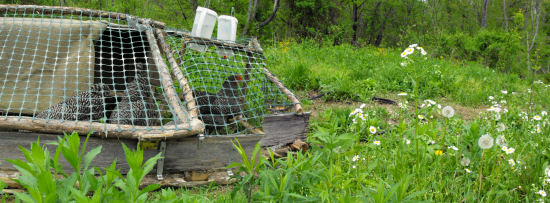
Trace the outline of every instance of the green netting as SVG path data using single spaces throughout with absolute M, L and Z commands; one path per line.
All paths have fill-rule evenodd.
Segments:
M 262 53 L 248 46 L 248 40 L 242 39 L 235 42 L 237 43 L 190 37 L 188 32 L 169 30 L 166 41 L 174 51 L 174 56 L 184 75 L 188 80 L 199 110 L 199 119 L 204 122 L 206 129 L 206 135 L 244 134 L 251 133 L 253 129 L 261 129 L 262 123 L 266 115 L 277 113 L 292 112 L 294 104 L 267 78 L 264 71 L 265 59 Z
M 145 31 L 152 27 L 127 20 L 134 17 L 122 15 L 98 15 L 94 17 L 81 10 L 56 10 L 56 8 L 42 7 L 20 9 L 18 6 L 9 7 L 3 6 L 0 15 L 0 118 L 16 117 L 50 121 L 82 121 L 92 123 L 103 123 L 106 129 L 115 125 L 119 126 L 118 131 L 129 130 L 148 130 L 152 129 L 169 130 L 178 130 L 178 125 L 166 124 L 175 118 L 174 107 L 169 104 L 165 90 L 160 82 L 171 78 L 162 78 L 158 68 L 152 59 L 150 46 Z M 137 128 L 137 126 L 145 126 L 148 128 Z M 132 125 L 128 128 L 122 125 Z

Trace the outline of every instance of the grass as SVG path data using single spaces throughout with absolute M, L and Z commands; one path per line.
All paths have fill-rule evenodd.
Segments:
M 413 92 L 416 82 L 418 89 L 418 93 L 421 98 L 430 98 L 434 99 L 445 98 L 456 102 L 461 105 L 474 106 L 482 104 L 488 105 L 487 99 L 488 95 L 495 95 L 502 90 L 519 93 L 524 96 L 517 98 L 524 101 L 528 100 L 527 90 L 530 86 L 530 79 L 520 79 L 516 74 L 500 73 L 494 69 L 471 62 L 465 62 L 429 57 L 429 47 L 427 59 L 417 56 L 415 62 L 410 62 L 406 67 L 399 64 L 405 61 L 400 55 L 402 50 L 370 47 L 357 49 L 349 45 L 331 46 L 320 47 L 315 44 L 307 42 L 300 44 L 285 42 L 276 47 L 268 47 L 265 51 L 269 68 L 280 77 L 284 84 L 294 90 L 314 90 L 326 94 L 324 98 L 328 100 L 337 100 L 348 99 L 366 101 L 372 96 L 398 92 Z M 534 102 L 546 106 L 550 98 L 548 88 L 544 88 L 539 94 L 535 95 Z
M 192 189 L 164 190 L 148 194 L 148 200 L 176 200 L 190 202 L 264 201 L 269 202 L 515 202 L 550 201 L 550 196 L 544 195 L 550 188 L 550 116 L 547 102 L 550 96 L 547 85 L 538 83 L 532 87 L 534 105 L 529 105 L 531 80 L 520 78 L 516 75 L 498 72 L 478 64 L 416 55 L 408 60 L 400 57 L 401 50 L 383 49 L 369 47 L 358 49 L 345 45 L 333 47 L 319 47 L 311 43 L 296 44 L 289 42 L 265 49 L 268 65 L 288 87 L 295 90 L 303 97 L 324 93 L 323 102 L 302 99 L 306 109 L 318 111 L 311 121 L 308 141 L 312 147 L 308 152 L 291 154 L 281 159 L 260 159 L 256 166 L 246 161 L 237 165 L 243 166 L 243 173 L 237 173 L 239 182 L 229 188 L 214 185 Z M 398 101 L 400 105 L 378 105 L 369 100 L 373 96 L 389 98 Z M 486 149 L 480 148 L 479 141 L 482 136 L 490 136 L 492 146 Z M 454 110 L 454 115 L 444 115 L 442 108 L 450 105 Z M 128 187 L 139 200 L 142 191 L 138 188 Z M 116 176 L 119 187 L 131 177 Z M 114 197 L 124 198 L 123 193 L 110 190 Z M 397 92 L 407 92 L 406 96 L 396 96 Z M 132 167 L 141 170 L 140 163 Z M 83 191 L 72 190 L 78 195 Z

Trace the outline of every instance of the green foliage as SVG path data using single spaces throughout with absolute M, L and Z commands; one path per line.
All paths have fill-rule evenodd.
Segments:
M 415 55 L 406 60 L 399 56 L 402 50 L 368 47 L 357 49 L 349 45 L 329 46 L 317 46 L 310 42 L 304 42 L 300 44 L 294 42 L 282 43 L 277 47 L 266 48 L 267 65 L 289 88 L 297 90 L 314 91 L 325 93 L 324 100 L 351 100 L 368 101 L 372 96 L 398 92 L 404 92 L 413 93 L 417 87 L 418 98 L 430 98 L 434 99 L 445 97 L 465 105 L 472 105 L 487 104 L 487 96 L 499 93 L 501 89 L 520 93 L 517 99 L 529 98 L 525 91 L 530 87 L 530 83 L 514 73 L 503 73 L 474 62 L 458 62 L 450 60 L 446 60 L 447 56 L 440 56 L 435 58 L 441 50 L 432 53 L 429 48 L 425 48 L 429 55 L 424 56 Z M 442 50 L 452 55 L 470 54 L 473 58 L 474 52 L 470 53 L 466 50 L 478 50 L 482 46 L 471 40 L 463 40 L 466 36 L 460 35 L 453 35 L 454 39 L 449 41 L 457 44 L 447 44 L 443 47 L 450 47 L 454 46 L 462 48 Z M 550 100 L 550 95 L 544 94 L 545 90 L 540 94 L 536 94 L 534 99 L 536 103 L 546 106 L 546 101 Z M 511 56 L 507 58 L 498 58 L 497 63 L 504 63 L 508 60 L 517 59 Z M 491 33 L 483 38 L 491 38 Z M 404 62 L 408 63 L 405 65 L 398 65 Z M 540 84 L 537 88 L 545 86 Z M 507 46 L 503 44 L 498 46 Z M 495 56 L 491 54 L 486 56 Z
M 77 133 L 73 134 L 58 138 L 58 142 L 50 144 L 57 146 L 55 155 L 52 157 L 46 146 L 41 145 L 39 140 L 30 144 L 30 149 L 20 148 L 26 160 L 8 160 L 22 175 L 14 180 L 26 189 L 27 193 L 16 192 L 15 196 L 18 201 L 29 202 L 69 202 L 73 201 L 82 202 L 147 202 L 149 192 L 159 188 L 159 185 L 149 185 L 141 190 L 139 186 L 145 175 L 151 171 L 157 160 L 161 158 L 160 153 L 143 163 L 143 151 L 139 147 L 135 151 L 123 146 L 130 169 L 125 179 L 116 167 L 116 160 L 107 168 L 103 170 L 98 168 L 91 167 L 92 160 L 101 153 L 101 146 L 95 148 L 88 151 L 86 149 L 89 134 L 83 143 Z M 161 191 L 158 201 L 162 202 L 176 199 L 175 193 L 171 190 Z M 69 175 L 63 170 L 58 158 L 62 156 L 72 166 L 73 170 Z M 6 185 L 0 185 L 1 189 Z
M 255 177 L 262 168 L 263 170 L 265 159 L 261 155 L 260 150 L 261 152 L 260 142 L 257 143 L 254 148 L 250 157 L 250 159 L 239 141 L 235 137 L 235 142 L 233 142 L 233 146 L 238 152 L 241 157 L 242 162 L 235 162 L 226 167 L 230 169 L 233 168 L 238 167 L 238 171 L 234 178 L 238 179 L 238 184 L 233 189 L 231 196 L 233 198 L 235 197 L 236 193 L 242 189 L 244 190 L 249 203 L 252 198 L 253 185 L 257 183 L 257 178 Z M 241 172 L 245 174 L 244 176 L 240 176 Z

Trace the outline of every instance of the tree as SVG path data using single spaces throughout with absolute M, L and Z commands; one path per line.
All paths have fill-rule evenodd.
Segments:
M 487 26 L 487 13 L 488 5 L 490 0 L 484 0 L 484 2 L 481 15 L 481 26 L 484 28 L 488 27 Z

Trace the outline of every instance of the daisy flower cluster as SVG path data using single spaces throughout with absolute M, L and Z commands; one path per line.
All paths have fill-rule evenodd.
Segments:
M 418 46 L 418 44 L 412 44 L 401 53 L 401 57 L 407 58 L 405 57 L 407 57 L 415 52 L 415 49 L 420 51 L 421 55 L 427 55 L 427 52 L 422 48 L 424 47 Z
M 365 104 L 360 104 L 362 105 L 358 108 L 357 108 L 350 113 L 349 116 L 353 118 L 352 121 L 355 124 L 357 124 L 358 119 L 363 120 L 361 121 L 366 121 L 368 116 L 368 114 L 366 114 L 363 112 L 363 108 L 367 105 Z
M 401 63 L 399 64 L 404 67 L 408 65 L 411 61 L 408 56 L 414 53 L 416 49 L 417 50 L 418 50 L 422 56 L 428 55 L 427 54 L 427 52 L 420 46 L 417 45 L 419 44 L 412 44 L 407 48 L 400 54 L 402 58 L 407 59 Z M 427 59 L 426 57 L 423 59 Z

